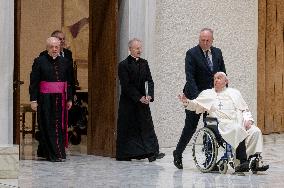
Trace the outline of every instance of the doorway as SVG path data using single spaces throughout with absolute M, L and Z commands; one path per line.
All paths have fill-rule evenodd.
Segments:
M 17 0 L 15 4 L 15 57 L 15 68 L 14 72 L 16 84 L 21 80 L 25 83 L 21 87 L 21 93 L 19 88 L 14 93 L 14 121 L 14 143 L 20 143 L 20 130 L 19 119 L 20 103 L 28 103 L 29 99 L 28 95 L 29 75 L 34 58 L 44 49 L 46 37 L 50 36 L 50 32 L 59 28 L 65 32 L 69 29 L 73 38 L 81 34 L 78 30 L 85 31 L 87 16 L 83 17 L 71 27 L 64 18 L 68 17 L 64 6 L 77 7 L 78 3 L 88 3 L 89 21 L 90 30 L 89 35 L 88 50 L 84 51 L 85 55 L 88 54 L 87 61 L 80 57 L 87 57 L 83 55 L 75 59 L 77 66 L 78 80 L 82 90 L 87 86 L 88 96 L 88 117 L 87 144 L 86 149 L 88 154 L 115 157 L 115 151 L 116 126 L 117 106 L 117 24 L 118 0 L 96 0 L 92 1 L 70 0 L 53 0 L 49 1 L 41 0 L 37 1 L 29 0 L 24 1 Z M 30 144 L 31 146 L 32 156 L 35 156 L 36 149 L 34 145 Z M 23 17 L 25 8 L 32 12 L 26 14 L 26 18 Z M 82 74 L 82 81 L 80 81 L 80 74 Z M 32 122 L 32 116 L 28 120 Z M 89 71 L 82 71 L 81 68 Z M 32 5 L 28 6 L 31 1 Z M 76 47 L 75 54 L 78 50 Z M 83 39 L 77 42 L 82 42 Z
M 35 139 L 35 133 L 37 129 L 36 113 L 30 109 L 29 90 L 29 77 L 34 59 L 39 56 L 40 52 L 44 51 L 46 46 L 46 40 L 54 30 L 61 30 L 65 33 L 66 43 L 66 48 L 70 49 L 72 53 L 75 71 L 76 84 L 76 88 L 78 92 L 78 97 L 85 107 L 87 107 L 88 79 L 88 57 L 89 35 L 89 0 L 52 0 L 48 1 L 42 0 L 37 1 L 29 0 L 17 1 L 15 6 L 18 26 L 16 26 L 17 36 L 15 46 L 17 57 L 15 65 L 15 72 L 19 80 L 22 84 L 19 91 L 15 93 L 15 101 L 18 107 L 15 107 L 15 116 L 16 132 L 19 132 L 15 138 L 16 142 L 20 144 L 20 159 L 34 159 L 36 155 L 37 145 L 38 143 Z M 85 131 L 81 139 L 81 144 L 77 145 L 71 145 L 68 149 L 81 154 L 87 154 L 87 132 Z M 87 122 L 85 122 L 85 130 L 87 130 Z M 16 93 L 20 93 L 20 95 L 16 95 Z

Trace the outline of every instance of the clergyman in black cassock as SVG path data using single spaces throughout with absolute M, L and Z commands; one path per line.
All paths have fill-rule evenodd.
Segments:
M 75 78 L 72 51 L 66 48 L 65 40 L 65 35 L 62 31 L 58 30 L 56 30 L 51 33 L 51 37 L 55 37 L 60 40 L 60 51 L 59 55 L 64 58 L 68 59 L 72 64 L 72 84 L 71 82 L 74 99 L 73 107 L 68 111 L 68 119 L 69 135 L 68 133 L 70 144 L 71 142 L 74 146 L 80 144 L 81 140 L 81 132 L 84 132 L 86 129 L 86 125 L 87 125 L 86 121 L 82 121 L 83 118 L 86 119 L 86 117 L 83 113 L 83 108 L 79 105 L 80 101 L 77 97 L 76 92 L 76 84 L 78 84 L 78 82 Z M 48 54 L 48 50 L 44 50 L 38 55 L 41 56 Z
M 126 59 L 119 63 L 118 72 L 121 87 L 121 91 L 119 104 L 117 125 L 116 158 L 118 160 L 128 161 L 132 159 L 140 159 L 147 158 L 151 162 L 164 156 L 164 154 L 159 152 L 159 144 L 155 132 L 150 109 L 149 102 L 154 102 L 154 84 L 147 60 L 140 58 L 141 50 L 141 41 L 138 39 L 132 39 L 129 43 L 129 49 L 131 54 Z M 146 94 L 145 85 L 146 81 L 148 84 L 148 95 Z
M 30 86 L 29 88 L 31 105 L 32 109 L 37 110 L 38 118 L 38 123 L 39 133 L 38 137 L 39 141 L 38 152 L 37 150 L 38 157 L 43 157 L 53 162 L 60 161 L 66 158 L 65 148 L 68 144 L 67 129 L 67 111 L 72 107 L 72 89 L 71 85 L 72 75 L 72 63 L 65 58 L 59 56 L 60 42 L 57 38 L 53 37 L 47 38 L 47 45 L 48 53 L 38 57 L 34 61 L 30 77 Z
M 75 95 L 76 89 L 76 81 L 74 75 L 73 60 L 72 51 L 64 47 L 66 46 L 65 41 L 65 35 L 62 31 L 58 30 L 56 30 L 51 33 L 51 37 L 55 37 L 59 39 L 60 41 L 60 51 L 59 55 L 69 60 L 72 64 L 72 82 L 71 84 L 72 86 L 73 95 Z M 39 56 L 46 55 L 48 52 L 46 49 L 39 54 Z

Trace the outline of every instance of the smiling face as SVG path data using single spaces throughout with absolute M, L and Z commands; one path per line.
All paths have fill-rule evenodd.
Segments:
M 228 81 L 225 73 L 223 72 L 217 72 L 214 76 L 214 87 L 216 92 L 220 92 L 221 91 L 225 88 L 228 83 Z

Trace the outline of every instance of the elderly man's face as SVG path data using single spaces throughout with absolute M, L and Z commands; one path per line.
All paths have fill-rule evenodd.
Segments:
M 134 57 L 138 57 L 137 58 L 141 56 L 142 52 L 142 46 L 141 42 L 137 41 L 133 41 L 131 47 L 129 47 L 130 54 Z
M 47 48 L 48 54 L 54 58 L 55 58 L 59 55 L 60 51 L 60 41 L 58 40 L 54 40 L 47 44 Z
M 212 45 L 213 41 L 213 37 L 212 33 L 206 30 L 204 32 L 203 30 L 200 34 L 199 41 L 199 46 L 204 50 L 209 50 Z
M 214 75 L 214 87 L 216 91 L 220 91 L 225 87 L 228 82 L 228 81 L 225 75 L 218 73 Z

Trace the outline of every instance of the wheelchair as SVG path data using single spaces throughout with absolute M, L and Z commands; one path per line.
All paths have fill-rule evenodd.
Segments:
M 231 145 L 226 142 L 221 136 L 218 130 L 219 123 L 217 119 L 218 118 L 206 117 L 203 119 L 204 127 L 200 129 L 195 133 L 192 146 L 192 153 L 194 162 L 196 166 L 200 171 L 204 173 L 214 171 L 218 171 L 222 174 L 226 174 L 228 169 L 229 164 L 234 170 L 235 168 L 234 157 L 234 153 Z M 256 168 L 261 160 L 260 156 L 257 155 L 250 159 L 250 163 L 249 167 L 251 171 L 255 174 L 257 173 Z M 224 152 L 218 155 L 219 150 L 223 149 Z M 219 160 L 216 159 L 219 157 Z

